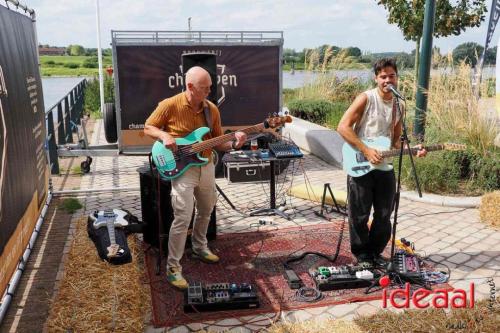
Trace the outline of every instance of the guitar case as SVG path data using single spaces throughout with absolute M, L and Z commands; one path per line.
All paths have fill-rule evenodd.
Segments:
M 87 222 L 87 231 L 90 238 L 93 242 L 100 258 L 107 261 L 111 264 L 118 265 L 129 263 L 132 261 L 132 256 L 127 241 L 128 229 L 132 224 L 137 225 L 137 218 L 125 210 L 118 210 L 114 209 L 113 211 L 122 213 L 120 215 L 126 222 L 122 221 L 122 225 L 127 224 L 122 227 L 114 227 L 115 243 L 119 245 L 120 249 L 120 256 L 108 257 L 108 248 L 111 243 L 107 226 L 96 228 L 94 227 L 94 223 L 98 216 L 103 216 L 103 211 L 96 211 L 89 215 Z

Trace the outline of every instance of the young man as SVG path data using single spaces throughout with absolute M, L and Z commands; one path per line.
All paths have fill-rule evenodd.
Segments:
M 390 239 L 391 231 L 391 225 L 390 218 L 393 208 L 396 185 L 394 171 L 373 170 L 365 175 L 358 177 L 348 177 L 347 183 L 348 193 L 348 212 L 351 246 L 351 250 L 360 265 L 385 265 L 386 260 L 380 255 Z M 379 151 L 364 144 L 361 140 L 383 136 L 391 139 L 392 147 L 400 148 L 401 122 L 402 115 L 398 114 L 395 103 L 395 98 L 389 89 L 390 85 L 397 87 L 398 79 L 397 67 L 394 60 L 385 58 L 378 61 L 374 64 L 375 81 L 377 86 L 358 95 L 345 113 L 338 125 L 338 133 L 352 146 L 361 152 L 371 164 L 380 164 L 383 160 Z M 368 223 L 372 206 L 374 210 L 372 223 L 370 229 Z M 416 156 L 425 156 L 426 150 L 420 149 Z M 405 110 L 401 105 L 402 114 Z
M 183 255 L 188 230 L 194 205 L 194 198 L 196 198 L 197 217 L 194 223 L 192 237 L 193 255 L 204 262 L 215 263 L 219 261 L 219 257 L 211 252 L 208 247 L 206 235 L 211 213 L 216 202 L 215 173 L 213 162 L 202 166 L 194 166 L 190 168 L 181 176 L 172 180 L 171 202 L 174 212 L 174 219 L 171 225 L 168 243 L 167 276 L 168 282 L 178 289 L 188 289 L 188 284 L 182 275 L 182 269 L 180 262 Z M 197 66 L 189 69 L 186 73 L 186 91 L 162 101 L 146 121 L 144 133 L 156 139 L 160 139 L 166 147 L 173 151 L 177 150 L 175 138 L 183 137 L 200 127 L 207 126 L 204 109 L 208 107 L 211 117 L 211 132 L 203 139 L 208 139 L 222 135 L 220 116 L 218 108 L 206 99 L 209 94 L 212 83 L 209 73 L 202 68 Z M 242 132 L 235 132 L 236 141 L 224 143 L 214 148 L 223 151 L 240 148 L 246 140 L 246 134 Z M 203 157 L 211 157 L 211 150 L 203 151 Z

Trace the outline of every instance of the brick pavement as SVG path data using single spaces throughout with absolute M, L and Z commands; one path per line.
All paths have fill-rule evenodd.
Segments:
M 487 227 L 479 221 L 478 209 L 466 209 L 438 206 L 401 199 L 397 233 L 398 237 L 404 237 L 414 242 L 418 251 L 446 264 L 451 268 L 451 284 L 455 287 L 468 287 L 470 282 L 476 282 L 476 299 L 489 298 L 490 290 L 486 282 L 487 277 L 493 277 L 496 285 L 500 286 L 499 254 L 500 250 L 500 232 Z M 318 217 L 314 212 L 319 210 L 318 204 L 286 195 L 287 189 L 291 186 L 305 183 L 319 185 L 328 182 L 335 188 L 345 190 L 346 176 L 342 170 L 335 170 L 328 164 L 311 155 L 307 155 L 305 159 L 292 163 L 286 172 L 278 177 L 277 194 L 277 204 L 285 203 L 285 213 L 291 214 L 293 220 L 289 221 L 273 215 L 273 227 L 284 228 L 299 225 L 309 225 L 325 223 L 324 219 Z M 252 223 L 258 222 L 258 217 L 249 217 L 248 213 L 253 209 L 267 207 L 269 200 L 269 186 L 267 182 L 257 183 L 230 183 L 225 179 L 217 179 L 217 183 L 239 211 L 233 211 L 220 195 L 217 207 L 218 233 L 229 233 L 249 231 Z M 82 179 L 82 187 L 129 186 L 139 186 L 139 179 L 136 169 L 148 162 L 145 157 L 120 156 L 111 158 L 99 158 L 93 166 L 92 173 Z M 291 321 L 332 317 L 336 318 L 351 319 L 355 316 L 374 313 L 381 308 L 382 301 L 364 302 L 286 312 L 281 313 L 281 319 Z M 118 192 L 111 194 L 100 194 L 93 198 L 87 199 L 86 212 L 98 208 L 97 203 L 116 204 L 130 210 L 140 217 L 140 197 L 138 192 Z M 228 324 L 238 326 L 238 330 L 242 332 L 257 330 L 258 326 L 244 325 L 235 318 L 225 320 L 186 325 L 170 328 L 169 332 L 184 332 L 195 331 L 203 328 L 215 331 L 227 329 Z M 262 320 L 269 321 L 274 315 L 270 314 L 246 319 L 248 321 Z M 149 327 L 146 332 L 162 332 L 167 330 Z M 96 133 L 96 137 L 103 141 L 103 133 Z M 334 219 L 342 216 L 333 214 Z
M 450 283 L 455 287 L 467 287 L 471 281 L 476 283 L 476 299 L 488 298 L 491 292 L 485 280 L 491 276 L 500 287 L 500 233 L 482 224 L 479 220 L 478 209 L 465 209 L 437 206 L 401 199 L 397 233 L 398 237 L 404 237 L 414 242 L 418 252 L 426 254 L 432 259 L 444 263 L 450 267 L 452 273 Z M 277 204 L 284 203 L 285 212 L 291 214 L 293 220 L 289 221 L 273 215 L 273 227 L 284 228 L 292 226 L 320 224 L 326 222 L 314 213 L 319 210 L 318 204 L 308 201 L 287 196 L 286 191 L 290 186 L 305 183 L 316 184 L 331 183 L 334 188 L 345 189 L 345 175 L 343 171 L 334 169 L 326 163 L 311 155 L 307 155 L 303 160 L 291 164 L 286 173 L 278 177 L 277 194 Z M 253 209 L 268 206 L 269 185 L 265 183 L 229 183 L 224 179 L 218 179 L 217 183 L 237 208 L 239 212 L 232 210 L 220 195 L 217 207 L 217 221 L 219 233 L 243 232 L 251 229 L 250 224 L 257 222 L 259 217 L 250 217 L 246 214 Z M 147 157 L 129 156 L 94 158 L 90 173 L 82 177 L 80 187 L 85 188 L 123 187 L 139 187 L 139 178 L 136 169 L 147 162 Z M 340 318 L 349 320 L 358 315 L 371 314 L 381 308 L 382 301 L 372 301 L 284 312 L 280 313 L 280 319 L 290 321 L 325 318 Z M 109 206 L 127 209 L 137 216 L 141 218 L 140 195 L 138 191 L 122 191 L 120 192 L 98 193 L 82 197 L 85 206 L 79 215 L 85 215 L 94 210 Z M 239 332 L 249 332 L 261 329 L 259 325 L 274 320 L 275 314 L 269 314 L 239 319 L 234 318 L 168 328 L 169 332 L 187 332 L 196 331 L 202 328 L 217 331 L 227 330 L 227 325 L 236 325 Z M 105 143 L 102 123 L 98 123 L 92 143 Z M 148 327 L 146 332 L 166 332 L 167 330 Z

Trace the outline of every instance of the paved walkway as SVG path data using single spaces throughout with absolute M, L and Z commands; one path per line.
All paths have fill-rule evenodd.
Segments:
M 452 271 L 450 283 L 455 287 L 468 289 L 470 281 L 475 283 L 476 300 L 490 297 L 490 287 L 486 281 L 490 277 L 494 279 L 498 291 L 500 284 L 500 232 L 486 226 L 479 222 L 479 214 L 477 209 L 465 209 L 433 205 L 401 199 L 397 235 L 413 241 L 419 253 L 424 253 L 434 260 L 447 265 Z M 319 210 L 319 204 L 285 195 L 288 187 L 304 183 L 319 185 L 328 182 L 336 189 L 345 189 L 345 174 L 340 170 L 334 170 L 331 166 L 311 155 L 290 165 L 287 171 L 278 177 L 277 194 L 277 204 L 284 204 L 284 211 L 292 216 L 291 222 L 273 215 L 273 227 L 284 228 L 299 225 L 309 225 L 326 223 L 314 213 Z M 217 179 L 218 184 L 240 212 L 232 210 L 220 195 L 217 207 L 217 224 L 219 233 L 245 232 L 252 229 L 251 224 L 258 222 L 259 217 L 248 217 L 247 213 L 254 209 L 268 206 L 269 183 L 228 183 L 226 179 Z M 139 177 L 136 169 L 147 162 L 147 157 L 127 156 L 94 158 L 90 173 L 82 177 L 80 188 L 139 187 Z M 358 315 L 372 314 L 381 309 L 382 300 L 372 301 L 284 312 L 280 313 L 280 319 L 288 321 L 301 321 L 309 319 L 338 318 L 349 320 Z M 233 325 L 236 332 L 249 332 L 261 329 L 263 324 L 267 324 L 274 320 L 275 313 L 237 319 L 235 318 L 179 326 L 166 329 L 155 329 L 149 325 L 145 332 L 189 332 L 205 329 L 213 331 L 222 331 Z M 140 191 L 90 193 L 83 197 L 84 209 L 74 219 L 98 209 L 106 207 L 119 207 L 129 210 L 137 216 L 141 217 Z M 92 140 L 94 144 L 105 142 L 102 123 L 97 123 Z
M 440 206 L 401 199 L 397 235 L 413 241 L 418 252 L 427 254 L 431 259 L 447 265 L 451 270 L 451 283 L 454 287 L 468 289 L 470 281 L 476 284 L 476 299 L 490 298 L 490 288 L 486 281 L 491 276 L 500 287 L 500 232 L 492 229 L 479 222 L 479 214 L 477 209 L 464 209 Z M 334 188 L 345 189 L 345 173 L 341 170 L 333 170 L 331 166 L 309 154 L 305 159 L 291 164 L 286 172 L 278 177 L 277 194 L 277 204 L 285 204 L 285 213 L 292 214 L 291 222 L 273 215 L 273 227 L 284 228 L 298 225 L 309 225 L 325 223 L 324 219 L 318 217 L 315 213 L 319 208 L 317 203 L 291 197 L 285 194 L 290 186 L 306 183 L 321 185 L 326 182 L 330 182 Z M 217 183 L 235 206 L 243 215 L 231 209 L 220 195 L 217 207 L 217 224 L 219 233 L 229 233 L 249 231 L 251 224 L 258 222 L 258 217 L 247 217 L 247 213 L 254 209 L 268 206 L 269 183 L 229 183 L 225 178 L 217 179 Z M 120 156 L 111 158 L 95 158 L 91 173 L 82 179 L 82 188 L 119 187 L 139 186 L 139 178 L 136 169 L 148 162 L 145 157 Z M 355 303 L 296 311 L 282 312 L 281 318 L 290 321 L 325 318 L 337 318 L 350 319 L 357 315 L 371 314 L 381 309 L 381 300 L 367 302 Z M 104 205 L 111 205 L 131 210 L 136 216 L 141 216 L 140 194 L 136 192 L 122 192 L 111 194 L 98 194 L 85 199 L 85 214 Z M 215 331 L 227 329 L 227 325 L 235 325 L 240 332 L 258 330 L 261 326 L 242 323 L 248 321 L 261 324 L 269 321 L 275 314 L 249 318 L 233 319 L 178 326 L 168 332 L 184 332 L 195 331 L 203 328 Z M 97 138 L 103 142 L 102 128 L 98 128 L 95 133 Z M 162 332 L 167 330 L 149 327 L 146 332 Z

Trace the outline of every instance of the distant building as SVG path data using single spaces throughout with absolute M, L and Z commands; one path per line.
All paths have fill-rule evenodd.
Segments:
M 39 55 L 64 55 L 68 52 L 65 51 L 67 51 L 65 47 L 49 47 L 39 46 Z

